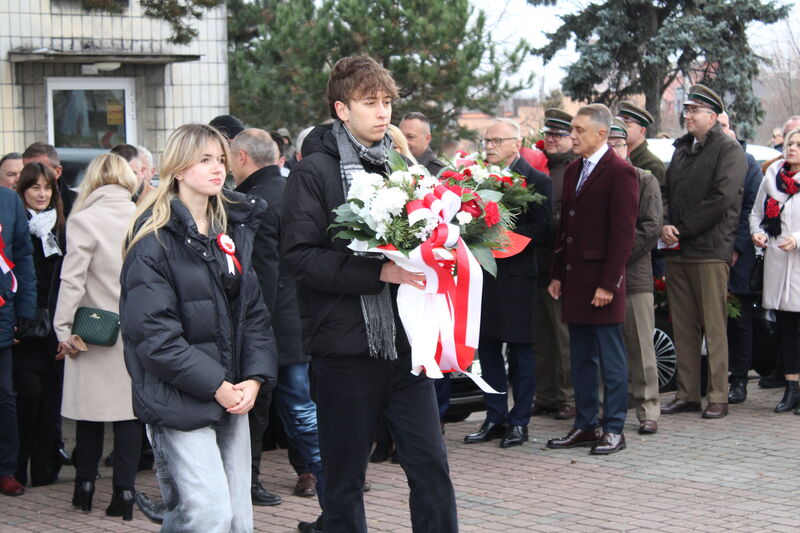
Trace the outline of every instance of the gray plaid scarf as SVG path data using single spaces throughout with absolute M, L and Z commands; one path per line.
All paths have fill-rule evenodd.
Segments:
M 397 356 L 395 341 L 396 331 L 389 284 L 385 283 L 380 293 L 373 295 L 361 295 L 361 308 L 366 327 L 367 337 L 371 357 L 395 360 Z M 358 141 L 338 118 L 334 122 L 332 131 L 336 139 L 340 158 L 340 169 L 344 194 L 346 199 L 352 180 L 353 173 L 365 170 L 362 161 L 381 167 L 388 171 L 388 153 L 391 146 L 391 140 L 387 133 L 380 142 L 368 148 Z M 371 253 L 359 255 L 376 255 Z

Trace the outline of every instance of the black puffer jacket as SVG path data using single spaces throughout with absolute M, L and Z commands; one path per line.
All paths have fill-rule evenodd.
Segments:
M 214 240 L 200 235 L 188 210 L 178 199 L 172 199 L 172 218 L 156 237 L 153 233 L 135 244 L 126 257 L 121 274 L 120 309 L 126 366 L 132 379 L 134 412 L 141 421 L 186 431 L 201 428 L 219 421 L 226 412 L 214 399 L 215 393 L 224 380 L 234 383 L 253 378 L 263 381 L 263 387 L 273 388 L 277 377 L 276 348 L 269 317 L 251 261 L 254 233 L 265 210 L 264 201 L 254 197 L 228 192 L 229 234 L 236 244 L 236 255 L 243 268 L 239 298 L 229 303 L 223 288 Z
M 306 351 L 313 357 L 369 356 L 366 330 L 361 307 L 360 294 L 378 294 L 384 285 L 380 278 L 383 259 L 355 255 L 348 248 L 349 240 L 332 239 L 337 230 L 328 228 L 335 220 L 334 209 L 343 204 L 345 199 L 340 171 L 338 148 L 330 125 L 317 127 L 309 133 L 302 146 L 302 159 L 289 176 L 283 200 L 281 242 L 283 259 L 297 282 L 297 293 L 303 327 L 303 335 Z M 398 356 L 410 355 L 410 347 L 396 308 L 396 285 L 391 285 L 395 322 L 397 329 L 396 344 Z M 364 165 L 368 172 L 384 173 L 384 169 Z

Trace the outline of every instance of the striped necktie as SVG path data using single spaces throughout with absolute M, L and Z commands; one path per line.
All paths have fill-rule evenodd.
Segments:
M 581 189 L 589 175 L 590 163 L 588 159 L 584 159 L 582 171 L 576 189 L 577 194 Z

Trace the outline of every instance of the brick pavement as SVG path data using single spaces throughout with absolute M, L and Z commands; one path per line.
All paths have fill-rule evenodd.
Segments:
M 629 411 L 627 451 L 608 457 L 589 456 L 586 449 L 550 451 L 543 446 L 547 438 L 567 432 L 571 422 L 535 417 L 530 428 L 532 441 L 521 447 L 501 451 L 496 442 L 466 446 L 461 439 L 482 421 L 483 413 L 476 413 L 466 422 L 448 425 L 446 434 L 462 532 L 656 531 L 661 532 L 800 532 L 800 480 L 800 416 L 771 413 L 782 391 L 758 389 L 753 381 L 747 403 L 731 407 L 731 414 L 721 421 L 702 420 L 697 412 L 661 418 L 659 435 L 639 437 L 633 411 Z M 110 469 L 102 468 L 95 498 L 95 509 L 87 515 L 70 507 L 73 469 L 65 466 L 59 484 L 28 490 L 26 495 L 16 498 L 0 497 L 0 533 L 39 532 L 159 531 L 157 526 L 144 520 L 137 510 L 131 523 L 105 517 L 103 512 L 111 494 Z M 268 489 L 284 496 L 281 506 L 255 509 L 255 523 L 257 532 L 292 533 L 298 520 L 316 517 L 316 501 L 291 496 L 295 478 L 283 451 L 266 452 L 264 481 Z M 370 465 L 368 476 L 374 487 L 365 497 L 370 532 L 409 532 L 406 480 L 398 464 Z M 149 472 L 138 475 L 137 488 L 155 496 L 158 492 L 154 475 Z

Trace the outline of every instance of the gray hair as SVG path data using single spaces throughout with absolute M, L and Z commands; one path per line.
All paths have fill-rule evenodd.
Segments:
M 242 131 L 231 141 L 231 150 L 235 153 L 241 151 L 246 152 L 256 166 L 262 167 L 274 164 L 279 157 L 279 150 L 272 137 L 269 133 L 261 129 L 250 128 Z
M 512 119 L 506 118 L 496 118 L 488 125 L 487 129 L 497 124 L 505 124 L 509 126 L 513 129 L 514 133 L 514 137 L 518 140 L 522 138 L 521 132 L 521 128 L 518 122 Z
M 594 103 L 581 107 L 576 114 L 576 116 L 580 115 L 585 116 L 606 130 L 606 136 L 608 136 L 612 122 L 612 114 L 610 110 L 606 105 L 599 103 Z
M 791 137 L 795 135 L 800 134 L 800 127 L 796 127 L 784 135 L 783 152 L 783 156 L 785 159 L 787 147 L 791 140 Z
M 783 134 L 785 138 L 788 132 L 796 128 L 800 125 L 800 115 L 794 115 L 789 117 L 785 123 L 784 122 Z
M 144 156 L 148 162 L 148 166 L 150 167 L 154 166 L 154 159 L 152 154 L 147 148 L 143 146 L 137 145 L 136 147 L 138 151 L 140 156 Z
M 302 146 L 305 139 L 309 133 L 313 130 L 313 126 L 304 129 L 297 135 L 296 140 L 295 147 L 297 151 L 302 154 Z

